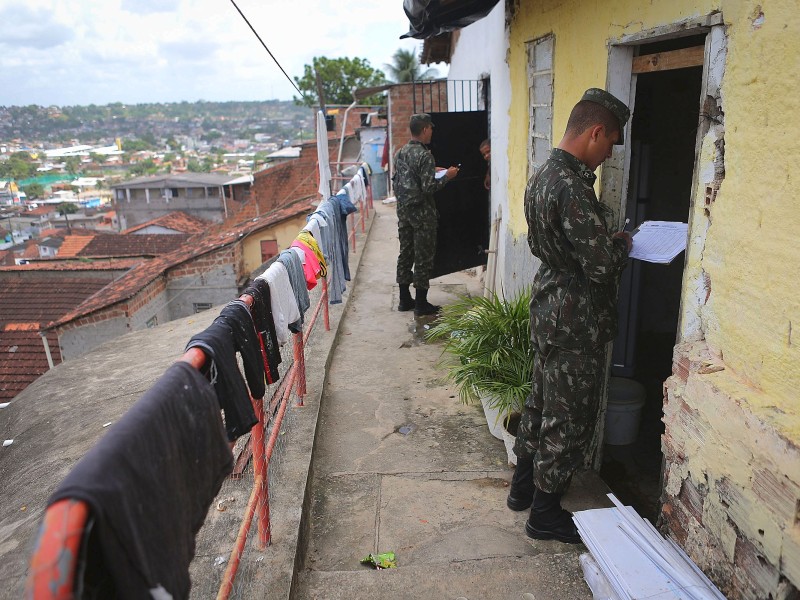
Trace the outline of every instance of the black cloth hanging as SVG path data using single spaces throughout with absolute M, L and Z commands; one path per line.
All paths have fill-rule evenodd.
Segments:
M 238 299 L 226 304 L 220 314 L 206 330 L 192 337 L 185 349 L 201 348 L 211 359 L 209 367 L 210 377 L 216 390 L 220 406 L 225 413 L 225 424 L 229 439 L 233 441 L 251 429 L 258 422 L 236 360 L 236 352 L 241 353 L 245 374 L 252 398 L 262 399 L 266 391 L 264 363 L 254 323 L 247 305 Z
M 266 357 L 265 372 L 267 384 L 276 383 L 280 377 L 278 367 L 282 360 L 276 334 L 272 312 L 270 290 L 268 283 L 263 279 L 257 279 L 245 289 L 243 293 L 251 296 L 254 300 L 251 309 L 251 314 L 258 334 L 261 339 Z
M 103 582 L 103 596 L 125 599 L 151 598 L 151 591 L 162 587 L 176 599 L 189 598 L 190 585 L 189 566 L 195 552 L 195 536 L 203 524 L 209 507 L 233 465 L 214 389 L 198 370 L 181 361 L 173 364 L 163 375 L 74 467 L 49 499 L 48 506 L 62 499 L 80 499 L 89 505 L 93 522 L 84 558 L 96 580 Z

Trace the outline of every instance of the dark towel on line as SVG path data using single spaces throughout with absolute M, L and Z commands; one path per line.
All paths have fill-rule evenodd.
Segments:
M 87 549 L 88 561 L 102 566 L 101 579 L 110 574 L 115 590 L 114 597 L 125 599 L 149 598 L 151 589 L 161 586 L 176 599 L 188 598 L 190 588 L 189 565 L 195 553 L 195 536 L 204 522 L 209 507 L 233 465 L 232 455 L 227 442 L 215 392 L 200 372 L 185 362 L 175 362 L 164 374 L 75 466 L 48 501 L 48 506 L 61 499 L 74 498 L 88 503 L 95 522 Z
M 265 391 L 265 375 L 263 359 L 254 324 L 248 308 L 242 301 L 236 300 L 229 303 L 206 330 L 192 337 L 187 345 L 186 350 L 196 347 L 200 348 L 210 357 L 210 378 L 215 387 L 220 405 L 225 414 L 225 426 L 231 442 L 250 430 L 257 421 L 248 392 L 239 370 L 236 358 L 236 350 L 240 353 L 243 361 L 245 374 L 252 398 L 263 398 Z
M 261 339 L 266 356 L 265 374 L 267 383 L 271 384 L 277 382 L 280 377 L 278 367 L 282 360 L 276 334 L 272 312 L 270 290 L 268 283 L 262 279 L 257 279 L 245 289 L 243 293 L 251 296 L 254 300 L 251 309 L 251 313 L 257 332 Z

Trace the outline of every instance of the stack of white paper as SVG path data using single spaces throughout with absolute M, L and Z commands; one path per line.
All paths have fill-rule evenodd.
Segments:
M 692 600 L 725 600 L 725 598 L 677 544 L 665 538 L 647 521 L 638 516 L 633 508 L 624 506 L 613 495 L 608 494 L 616 508 L 581 511 L 574 514 L 574 519 L 582 539 L 592 555 L 612 593 L 605 596 L 612 600 L 642 599 L 655 600 L 681 599 Z
M 634 231 L 632 239 L 632 248 L 629 255 L 632 258 L 653 263 L 668 264 L 686 248 L 688 224 L 679 222 L 659 221 L 645 221 Z

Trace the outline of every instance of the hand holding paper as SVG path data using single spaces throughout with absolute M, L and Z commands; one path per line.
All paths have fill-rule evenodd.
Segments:
M 686 248 L 688 224 L 679 222 L 659 221 L 646 221 L 633 233 L 633 244 L 628 257 L 644 261 L 661 264 L 668 264 Z

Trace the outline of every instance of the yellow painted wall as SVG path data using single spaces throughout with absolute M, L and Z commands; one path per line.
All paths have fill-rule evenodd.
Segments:
M 246 238 L 243 245 L 244 267 L 246 272 L 250 273 L 262 265 L 260 241 L 264 240 L 277 240 L 279 251 L 288 249 L 306 222 L 306 215 L 299 215 L 299 216 L 289 219 L 267 229 L 262 230 L 252 234 Z
M 703 246 L 690 253 L 687 273 L 706 273 L 712 289 L 707 305 L 700 307 L 702 333 L 711 350 L 722 359 L 731 378 L 751 389 L 749 401 L 755 406 L 779 405 L 787 413 L 782 426 L 789 436 L 800 440 L 800 242 L 800 203 L 797 199 L 798 176 L 794 174 L 800 152 L 800 19 L 796 0 L 766 0 L 758 3 L 741 0 L 520 0 L 509 31 L 510 46 L 508 58 L 512 88 L 508 153 L 510 213 L 509 235 L 518 236 L 527 230 L 522 207 L 522 193 L 527 175 L 528 98 L 525 42 L 553 33 L 555 37 L 554 74 L 553 140 L 559 143 L 571 109 L 586 88 L 606 86 L 609 40 L 721 10 L 728 33 L 728 53 L 722 89 L 725 118 L 725 176 L 709 219 L 703 214 L 702 189 L 696 190 L 692 233 L 706 236 Z M 709 162 L 712 153 L 706 149 L 700 163 Z M 684 289 L 684 299 L 695 296 L 693 289 Z M 759 8 L 763 13 L 763 24 L 757 19 Z

